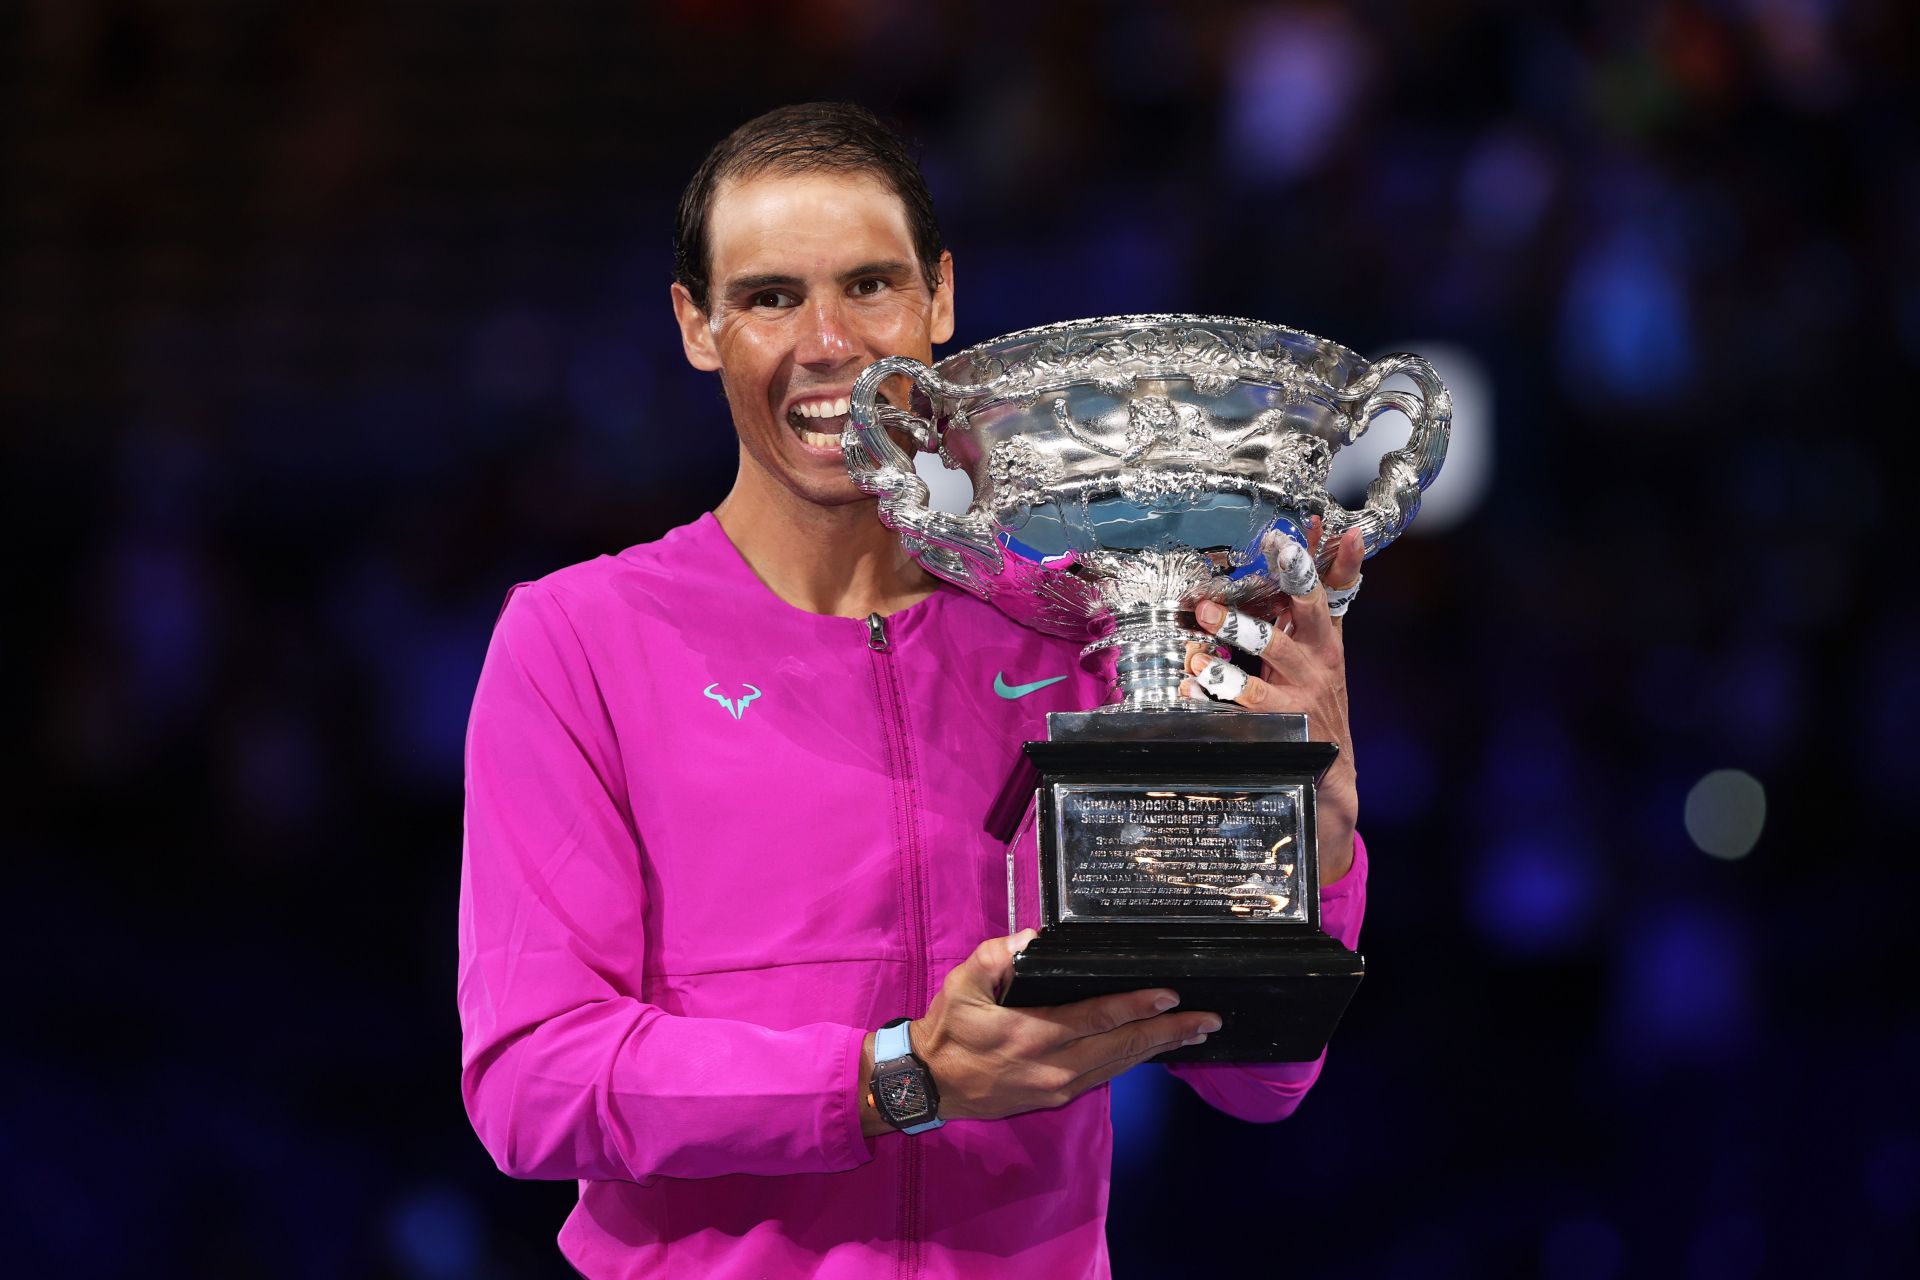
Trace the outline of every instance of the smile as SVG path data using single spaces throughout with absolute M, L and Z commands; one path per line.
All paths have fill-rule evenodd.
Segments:
M 803 401 L 790 406 L 787 412 L 788 424 L 796 431 L 803 443 L 813 448 L 838 450 L 842 433 L 846 426 L 849 401 L 845 396 Z

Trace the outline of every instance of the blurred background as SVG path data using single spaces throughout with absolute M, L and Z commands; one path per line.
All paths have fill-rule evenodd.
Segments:
M 654 537 L 716 503 L 732 476 L 734 438 L 715 384 L 684 366 L 667 304 L 672 206 L 703 152 L 736 123 L 787 100 L 853 97 L 893 119 L 920 149 L 957 262 L 958 345 L 1062 317 L 1158 309 L 1251 315 L 1326 334 L 1362 351 L 1430 353 L 1459 396 L 1455 455 L 1413 533 L 1373 566 L 1347 634 L 1372 881 L 1364 984 L 1317 1090 L 1287 1125 L 1249 1128 L 1210 1112 L 1154 1067 L 1114 1091 L 1120 1142 L 1110 1233 L 1117 1275 L 1709 1277 L 1920 1275 L 1920 1008 L 1914 990 L 1920 619 L 1885 527 L 1907 489 L 1875 442 L 1910 427 L 1920 316 L 1914 9 L 1886 0 L 1183 4 L 407 0 L 12 0 L 0 5 L 0 374 L 12 590 L 4 699 L 17 756 L 4 809 L 9 1024 L 0 1051 L 0 1266 L 15 1276 L 527 1278 L 569 1274 L 552 1241 L 574 1189 L 499 1175 L 461 1113 L 453 984 L 464 717 L 495 613 L 510 583 Z

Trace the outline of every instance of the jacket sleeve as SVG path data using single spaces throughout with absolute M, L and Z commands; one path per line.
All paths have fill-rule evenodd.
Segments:
M 613 729 L 585 653 L 564 611 L 545 587 L 521 585 L 511 593 L 495 630 L 480 678 L 468 729 L 464 847 L 459 910 L 457 1002 L 462 1026 L 462 1093 L 471 1124 L 500 1169 L 519 1178 L 619 1180 L 840 1171 L 872 1158 L 861 1132 L 856 1090 L 865 1029 L 818 1023 L 780 1031 L 742 1022 L 671 1015 L 640 998 L 646 949 L 644 856 L 635 832 Z
M 1191 1086 L 1209 1105 L 1243 1120 L 1272 1123 L 1290 1116 L 1317 1079 L 1327 1056 L 1324 1052 L 1313 1062 L 1255 1065 L 1223 1063 L 1168 1064 L 1168 1070 Z M 1368 866 L 1367 851 L 1357 832 L 1354 839 L 1354 860 L 1346 876 L 1321 890 L 1321 924 L 1324 931 L 1351 950 L 1356 948 L 1364 914 Z

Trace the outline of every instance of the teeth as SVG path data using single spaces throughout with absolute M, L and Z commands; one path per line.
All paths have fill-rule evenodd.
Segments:
M 821 418 L 841 416 L 848 412 L 849 402 L 845 397 L 830 401 L 803 402 L 794 406 L 792 412 L 803 418 Z
M 815 447 L 834 447 L 839 445 L 841 439 L 839 435 L 801 430 L 799 433 L 804 442 Z

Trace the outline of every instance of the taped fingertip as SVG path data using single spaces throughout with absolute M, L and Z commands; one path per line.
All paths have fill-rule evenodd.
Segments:
M 1246 687 L 1248 676 L 1234 664 L 1217 659 L 1210 659 L 1204 669 L 1196 673 L 1197 684 L 1209 695 L 1217 701 L 1234 701 Z
M 1219 637 L 1235 648 L 1255 656 L 1263 656 L 1272 639 L 1274 628 L 1272 623 L 1236 610 L 1230 612 L 1218 631 Z
M 1327 597 L 1330 616 L 1338 618 L 1344 616 L 1358 593 L 1364 578 L 1363 574 L 1356 577 L 1352 583 L 1340 588 L 1328 588 Z
M 1296 538 L 1276 528 L 1262 536 L 1261 547 L 1266 563 L 1266 578 L 1288 595 L 1299 596 L 1309 593 L 1318 579 L 1312 552 Z

